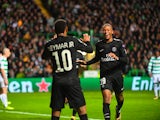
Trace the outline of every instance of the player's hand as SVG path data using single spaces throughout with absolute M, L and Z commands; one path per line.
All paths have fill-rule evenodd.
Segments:
M 57 38 L 57 34 L 56 33 L 53 37 L 53 39 Z
M 80 64 L 80 67 L 85 68 L 86 68 L 86 65 L 84 65 Z
M 108 55 L 116 60 L 119 60 L 119 58 L 120 57 L 116 56 L 117 55 L 111 52 L 108 54 Z
M 84 35 L 83 33 L 83 38 L 79 38 L 84 42 L 86 42 L 90 41 L 90 37 L 86 32 Z
M 86 65 L 86 61 L 82 60 L 77 60 L 76 62 L 80 64 L 81 65 Z

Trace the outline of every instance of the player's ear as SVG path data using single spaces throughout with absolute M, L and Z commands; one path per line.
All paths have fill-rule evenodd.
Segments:
M 66 26 L 65 28 L 66 34 L 68 31 L 68 26 Z
M 112 31 L 112 35 L 115 35 L 115 31 L 113 29 Z
M 66 37 L 68 31 L 68 27 L 66 26 L 64 30 L 64 33 Z

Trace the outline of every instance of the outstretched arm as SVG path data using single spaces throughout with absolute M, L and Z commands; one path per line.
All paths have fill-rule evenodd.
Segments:
M 98 62 L 100 60 L 96 57 L 95 57 L 89 61 L 81 60 L 79 60 L 75 61 L 82 65 L 88 65 Z
M 50 55 L 50 52 L 49 52 L 47 47 L 49 46 L 46 44 L 44 50 L 42 54 L 42 59 L 46 59 L 45 60 L 49 59 Z
M 98 62 L 100 60 L 100 56 L 99 56 L 97 48 L 96 47 L 96 52 L 95 57 L 91 59 L 92 60 L 85 62 L 87 61 L 81 60 L 76 61 L 83 65 L 88 65 Z
M 92 53 L 93 51 L 93 49 L 90 43 L 90 36 L 87 34 L 83 34 L 83 38 L 80 38 L 78 41 L 78 47 L 77 45 L 78 48 L 76 49 L 84 51 L 88 53 Z

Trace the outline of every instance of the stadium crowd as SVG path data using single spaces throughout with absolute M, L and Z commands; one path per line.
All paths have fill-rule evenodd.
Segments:
M 115 31 L 115 37 L 122 39 L 126 48 L 129 57 L 130 63 L 129 65 L 130 71 L 128 74 L 133 75 L 146 75 L 147 71 L 147 67 L 149 60 L 152 55 L 155 48 L 160 49 L 160 15 L 159 11 L 160 7 L 160 0 L 96 0 L 54 0 L 45 1 L 45 6 L 51 14 L 52 18 L 45 18 L 40 9 L 32 0 L 1 0 L 0 3 L 0 49 L 7 47 L 11 50 L 12 54 L 9 60 L 9 77 L 13 78 L 16 77 L 30 77 L 51 76 L 52 71 L 51 66 L 49 62 L 43 61 L 41 57 L 42 49 L 47 40 L 52 37 L 54 32 L 53 25 L 54 20 L 58 18 L 62 18 L 66 19 L 70 27 L 69 29 L 70 33 L 76 35 L 78 38 L 83 32 L 87 32 L 91 35 L 93 47 L 97 40 L 101 38 L 101 26 L 107 22 L 112 23 Z M 99 68 L 97 65 L 97 69 Z

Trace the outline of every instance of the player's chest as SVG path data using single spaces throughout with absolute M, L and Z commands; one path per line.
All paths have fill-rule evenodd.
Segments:
M 98 48 L 98 53 L 102 55 L 103 55 L 107 54 L 111 52 L 117 54 L 119 54 L 119 49 L 118 45 L 110 44 L 101 44 Z

